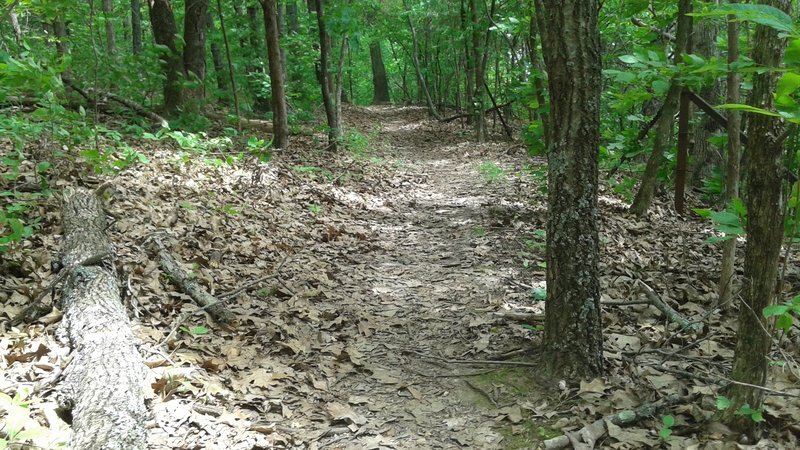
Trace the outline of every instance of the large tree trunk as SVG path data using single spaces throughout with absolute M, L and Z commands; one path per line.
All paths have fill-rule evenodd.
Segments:
M 116 40 L 113 25 L 111 18 L 113 15 L 113 0 L 102 0 L 102 7 L 106 40 L 106 51 L 108 56 L 112 56 L 116 54 Z
M 544 26 L 541 30 L 544 56 L 547 69 L 551 105 L 549 125 L 548 154 L 548 198 L 549 208 L 547 230 L 547 291 L 543 363 L 551 374 L 573 380 L 600 375 L 603 371 L 602 329 L 598 272 L 599 248 L 598 225 L 598 165 L 600 137 L 600 95 L 602 86 L 600 40 L 597 20 L 598 0 L 537 0 L 537 11 Z
M 741 116 L 739 112 L 733 109 L 728 112 L 727 132 L 728 136 L 728 149 L 725 178 L 725 201 L 727 205 L 739 196 L 740 161 L 741 147 L 740 133 L 741 127 Z M 739 25 L 735 16 L 730 14 L 727 26 L 728 48 L 727 62 L 728 66 L 726 104 L 738 104 L 740 100 L 740 88 L 741 76 L 731 67 L 739 60 Z M 733 238 L 724 242 L 719 285 L 719 304 L 724 308 L 730 308 L 733 288 L 737 241 Z M 730 0 L 732 4 L 739 0 Z
M 64 371 L 64 381 L 59 390 L 58 401 L 62 415 L 71 416 L 73 433 L 71 448 L 92 450 L 107 449 L 146 449 L 144 390 L 147 370 L 136 348 L 131 326 L 120 298 L 117 275 L 113 262 L 113 246 L 105 232 L 107 225 L 101 202 L 94 193 L 84 190 L 66 190 L 63 214 L 64 237 L 59 258 L 63 271 L 67 271 L 63 297 L 64 316 L 61 329 L 68 339 L 73 350 L 71 362 Z
M 668 147 L 672 134 L 672 128 L 673 116 L 677 110 L 682 88 L 677 78 L 673 78 L 662 108 L 662 113 L 658 121 L 657 130 L 652 152 L 645 169 L 640 187 L 630 208 L 631 212 L 640 217 L 645 215 L 651 205 L 655 192 L 658 179 L 658 172 L 664 157 L 664 149 Z M 686 15 L 691 10 L 692 0 L 680 0 L 678 4 L 678 20 L 673 58 L 675 64 L 682 64 L 682 54 L 686 49 L 691 31 L 691 16 Z
M 775 302 L 776 296 L 779 256 L 783 237 L 784 199 L 782 190 L 783 170 L 782 166 L 783 144 L 777 140 L 783 131 L 782 119 L 754 113 L 749 119 L 748 150 L 745 167 L 747 192 L 746 203 L 748 213 L 746 229 L 744 305 L 740 307 L 736 349 L 731 376 L 734 381 L 742 383 L 729 385 L 727 393 L 731 400 L 731 407 L 722 413 L 724 422 L 738 430 L 752 432 L 757 425 L 749 416 L 735 414 L 741 406 L 747 404 L 753 409 L 761 408 L 765 392 L 752 386 L 766 385 L 769 354 L 772 339 L 770 334 L 771 326 L 762 314 L 763 309 Z M 780 67 L 785 43 L 776 30 L 764 25 L 756 25 L 752 59 L 757 66 L 771 68 Z M 775 105 L 774 94 L 779 71 L 772 70 L 754 75 L 751 105 L 773 111 Z M 772 6 L 789 13 L 791 6 L 791 0 L 762 0 L 759 4 Z
M 275 0 L 261 0 L 265 29 L 265 35 L 267 46 L 272 98 L 274 138 L 273 144 L 274 148 L 285 148 L 288 144 L 289 131 L 288 126 L 288 117 L 284 84 L 285 80 L 282 64 L 279 33 Z
M 183 95 L 181 86 L 182 72 L 182 59 L 175 42 L 177 31 L 176 24 L 170 0 L 149 0 L 149 16 L 156 44 L 164 46 L 168 49 L 161 54 L 161 58 L 164 69 L 166 79 L 163 86 L 164 102 L 165 111 L 169 114 L 175 114 L 181 106 Z
M 324 14 L 324 0 L 313 0 L 317 18 L 319 36 L 320 54 L 319 66 L 317 70 L 317 73 L 321 88 L 324 106 L 329 129 L 328 134 L 328 144 L 335 150 L 339 139 L 339 131 L 337 127 L 338 120 L 336 116 L 335 106 L 332 100 L 332 84 L 330 78 L 329 62 L 330 56 L 330 38 L 326 30 Z
M 385 66 L 383 60 L 380 42 L 374 42 L 370 44 L 370 55 L 372 72 L 372 76 L 374 92 L 372 104 L 390 103 L 390 93 Z
M 204 98 L 204 84 L 206 68 L 205 47 L 209 0 L 187 0 L 185 8 L 184 25 L 184 39 L 185 43 L 183 53 L 184 72 L 192 79 L 199 84 L 193 91 L 193 97 L 198 98 Z
M 131 18 L 132 40 L 132 52 L 135 56 L 142 52 L 142 29 L 141 8 L 141 4 L 140 0 L 131 0 Z

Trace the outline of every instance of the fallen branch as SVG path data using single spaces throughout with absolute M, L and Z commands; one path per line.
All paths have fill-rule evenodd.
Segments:
M 522 323 L 532 325 L 537 323 L 541 324 L 544 320 L 545 316 L 544 314 L 538 314 L 521 312 L 509 311 L 502 311 L 498 312 L 494 312 L 494 316 L 503 319 Z
M 602 418 L 584 427 L 577 431 L 565 433 L 564 435 L 549 439 L 544 441 L 545 449 L 549 450 L 556 449 L 561 449 L 569 447 L 593 449 L 598 441 L 604 437 L 608 432 L 609 425 L 618 427 L 633 424 L 643 419 L 653 416 L 660 409 L 679 403 L 691 403 L 693 399 L 677 396 L 671 396 L 652 403 L 646 403 L 634 410 L 624 410 Z
M 57 394 L 59 416 L 71 419 L 73 433 L 70 448 L 81 449 L 146 449 L 144 390 L 147 369 L 137 349 L 129 320 L 120 298 L 117 275 L 113 262 L 113 245 L 106 234 L 107 222 L 101 202 L 92 192 L 85 189 L 66 189 L 64 195 L 64 205 L 62 211 L 64 236 L 59 257 L 62 273 L 53 285 L 65 278 L 65 285 L 62 296 L 64 315 L 60 330 L 68 339 L 72 348 L 71 360 L 64 370 L 64 380 Z
M 460 118 L 470 117 L 475 114 L 467 111 L 466 113 L 461 113 L 441 119 L 440 121 L 446 123 L 451 122 Z M 514 102 L 510 101 L 499 105 L 496 105 L 484 111 L 486 115 L 487 114 L 508 106 Z
M 63 81 L 66 86 L 72 89 L 85 99 L 91 103 L 96 103 L 96 99 L 92 98 L 91 94 L 104 97 L 114 101 L 142 116 L 151 120 L 163 128 L 167 128 L 168 124 L 167 120 L 155 113 L 147 109 L 133 100 L 123 98 L 111 92 L 96 90 L 90 88 L 85 90 L 76 85 L 72 80 L 65 78 Z
M 649 303 L 663 313 L 669 321 L 679 325 L 681 330 L 685 330 L 687 329 L 694 332 L 701 332 L 704 324 L 690 321 L 684 317 L 667 304 L 658 296 L 654 290 L 641 280 L 637 280 L 637 286 L 645 295 Z
M 158 237 L 152 237 L 148 239 L 155 245 L 159 258 L 160 266 L 174 284 L 184 293 L 188 295 L 200 306 L 203 311 L 208 311 L 215 321 L 225 324 L 229 323 L 234 319 L 234 315 L 216 298 L 200 285 L 183 270 Z

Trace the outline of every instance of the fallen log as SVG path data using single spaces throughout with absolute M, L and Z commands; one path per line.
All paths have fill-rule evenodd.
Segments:
M 92 98 L 91 94 L 95 94 L 95 97 L 100 96 L 116 102 L 125 107 L 142 116 L 151 120 L 160 127 L 165 128 L 169 127 L 167 120 L 155 113 L 147 109 L 133 100 L 123 98 L 111 92 L 91 89 L 82 89 L 69 79 L 63 79 L 65 85 L 72 89 L 91 104 L 99 103 L 97 98 Z
M 147 369 L 136 347 L 129 319 L 121 301 L 117 275 L 113 263 L 114 247 L 106 233 L 107 223 L 100 199 L 89 190 L 68 188 L 65 192 L 62 212 L 64 235 L 59 257 L 62 274 L 65 284 L 62 296 L 63 318 L 59 334 L 67 338 L 72 348 L 72 358 L 64 370 L 64 380 L 57 393 L 59 415 L 71 421 L 73 433 L 70 445 L 72 449 L 146 449 L 144 390 Z
M 467 112 L 465 113 L 461 113 L 447 117 L 441 119 L 440 121 L 446 123 L 451 122 L 460 118 L 470 117 L 475 113 Z M 508 102 L 494 106 L 485 110 L 485 115 L 495 111 L 506 107 L 512 104 L 513 100 Z
M 207 310 L 214 320 L 220 323 L 227 324 L 234 320 L 235 315 L 226 308 L 222 301 L 212 295 L 184 271 L 178 262 L 166 248 L 157 236 L 149 239 L 154 246 L 159 258 L 159 263 L 161 268 L 169 277 L 172 282 L 184 293 L 190 296 L 202 309 Z

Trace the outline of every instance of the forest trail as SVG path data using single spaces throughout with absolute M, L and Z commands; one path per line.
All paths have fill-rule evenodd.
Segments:
M 199 259 L 192 248 L 215 250 L 222 244 L 219 234 L 230 237 L 226 256 L 212 250 L 208 273 L 200 267 L 198 278 L 235 287 L 245 279 L 232 280 L 230 274 L 264 276 L 286 253 L 291 254 L 273 287 L 238 297 L 232 309 L 241 318 L 239 328 L 229 332 L 215 328 L 206 346 L 197 347 L 202 338 L 183 337 L 171 344 L 179 361 L 191 361 L 188 379 L 207 395 L 209 383 L 222 389 L 211 403 L 238 419 L 228 423 L 205 416 L 194 407 L 183 423 L 175 424 L 175 399 L 153 405 L 158 428 L 149 436 L 153 448 L 252 448 L 257 445 L 279 448 L 407 449 L 448 448 L 509 448 L 510 425 L 522 423 L 522 407 L 536 390 L 522 367 L 458 363 L 466 360 L 507 359 L 526 353 L 536 332 L 492 316 L 515 300 L 530 307 L 529 288 L 512 285 L 507 279 L 521 279 L 523 249 L 533 268 L 544 257 L 524 245 L 522 237 L 544 226 L 544 215 L 533 215 L 527 199 L 534 190 L 528 181 L 510 176 L 527 160 L 522 147 L 506 142 L 475 144 L 468 128 L 429 120 L 423 108 L 375 107 L 348 111 L 352 125 L 372 135 L 370 146 L 358 159 L 331 162 L 329 153 L 301 162 L 279 153 L 260 176 L 261 185 L 241 182 L 255 178 L 248 172 L 221 176 L 215 191 L 226 198 L 223 208 L 183 208 L 166 219 L 177 238 L 184 226 L 199 242 L 181 238 L 177 249 L 188 261 Z M 196 191 L 212 186 L 215 176 L 200 177 L 189 172 L 174 177 L 172 187 L 156 194 L 165 202 L 198 204 Z M 194 190 L 174 189 L 186 175 L 197 182 Z M 333 164 L 326 179 L 313 174 L 326 172 L 325 164 Z M 269 264 L 262 251 L 277 253 Z M 198 228 L 207 220 L 215 232 Z M 227 207 L 242 214 L 218 214 Z M 533 278 L 543 280 L 543 269 L 537 269 Z M 214 217 L 204 219 L 203 209 Z

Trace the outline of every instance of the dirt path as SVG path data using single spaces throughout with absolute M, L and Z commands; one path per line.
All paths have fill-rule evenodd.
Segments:
M 337 274 L 330 305 L 350 305 L 364 327 L 360 336 L 350 340 L 360 354 L 358 370 L 335 385 L 342 401 L 349 398 L 354 410 L 376 424 L 384 424 L 381 444 L 389 448 L 484 448 L 503 447 L 498 427 L 510 424 L 502 419 L 519 413 L 518 403 L 499 404 L 504 393 L 493 392 L 505 387 L 484 382 L 497 368 L 486 364 L 452 364 L 444 360 L 491 359 L 506 352 L 525 349 L 524 330 L 519 326 L 495 325 L 492 315 L 505 302 L 507 280 L 522 264 L 512 250 L 518 243 L 504 235 L 527 208 L 504 200 L 513 184 L 500 175 L 492 184 L 478 172 L 480 157 L 509 170 L 512 159 L 502 153 L 509 143 L 477 145 L 460 135 L 458 128 L 443 129 L 438 123 L 426 121 L 422 110 L 376 109 L 372 111 L 383 124 L 379 141 L 389 145 L 383 156 L 402 163 L 397 166 L 416 182 L 386 191 L 382 206 L 359 214 L 360 225 L 375 232 L 378 250 L 354 254 L 335 263 Z M 344 436 L 340 442 L 346 448 L 368 448 L 375 435 L 362 437 Z

